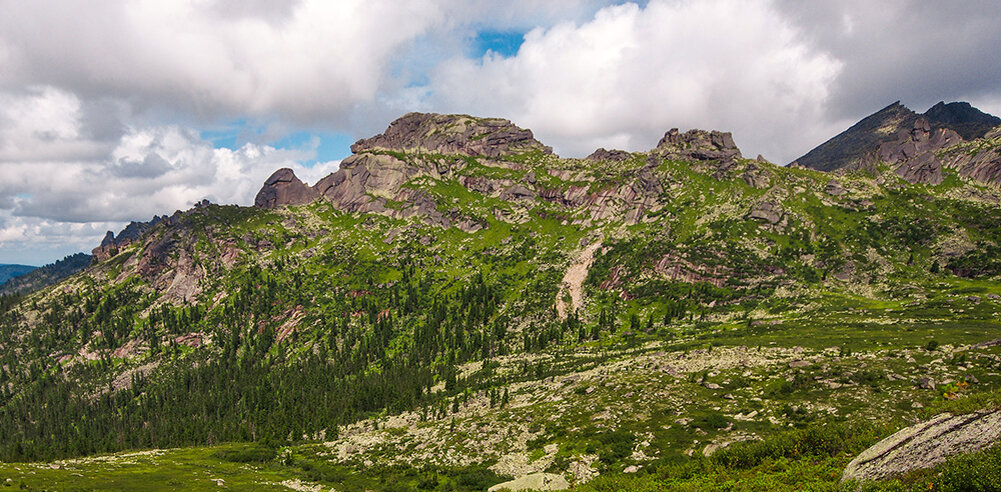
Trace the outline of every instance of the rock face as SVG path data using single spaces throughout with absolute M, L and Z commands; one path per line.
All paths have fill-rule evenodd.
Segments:
M 394 121 L 385 132 L 372 138 L 360 140 L 351 146 L 352 152 L 357 153 L 374 150 L 385 150 L 450 154 L 480 155 L 488 157 L 497 157 L 536 150 L 551 154 L 551 148 L 543 145 L 535 139 L 530 130 L 519 128 L 506 119 L 494 118 L 476 118 L 465 115 L 449 115 L 421 113 L 409 113 Z
M 687 160 L 718 160 L 725 163 L 741 157 L 741 153 L 734 143 L 732 136 L 729 132 L 707 131 L 694 129 L 680 134 L 678 129 L 674 128 L 668 131 L 660 141 L 653 152 L 668 159 Z
M 492 486 L 488 490 L 488 492 L 496 492 L 502 490 L 508 490 L 512 492 L 523 491 L 541 491 L 564 490 L 568 489 L 570 485 L 566 479 L 561 475 L 545 473 L 536 473 L 521 477 L 517 479 Z
M 880 160 L 889 164 L 895 164 L 895 172 L 910 183 L 922 183 L 936 185 L 942 182 L 942 164 L 935 152 L 943 148 L 953 145 L 962 141 L 962 137 L 953 130 L 946 128 L 938 128 L 933 130 L 926 118 L 917 118 L 911 129 L 901 129 L 897 134 L 897 140 L 893 142 L 883 142 L 878 153 Z
M 820 145 L 795 161 L 795 164 L 823 171 L 829 171 L 859 165 L 860 161 L 871 160 L 878 156 L 881 144 L 885 142 L 897 142 L 899 131 L 913 129 L 918 118 L 924 118 L 927 122 L 930 130 L 948 129 L 966 140 L 980 138 L 1001 123 L 1001 119 L 982 112 L 963 102 L 946 103 L 940 102 L 923 114 L 918 114 L 902 105 L 898 101 L 859 121 L 848 129 Z
M 963 177 L 994 185 L 1001 185 L 1001 126 L 986 134 L 983 139 L 972 142 L 976 147 L 968 149 L 961 145 L 954 149 L 950 149 L 943 153 L 943 161 L 946 166 L 954 169 Z
M 977 451 L 996 445 L 1001 437 L 1001 410 L 957 416 L 941 414 L 929 421 L 906 428 L 883 440 L 859 455 L 847 466 L 842 475 L 842 481 L 854 480 L 858 481 L 877 480 L 914 470 L 932 467 L 943 462 L 950 456 Z
M 273 173 L 265 182 L 255 199 L 255 206 L 261 208 L 275 208 L 281 206 L 306 204 L 316 199 L 319 195 L 314 189 L 309 187 L 297 178 L 292 170 L 287 168 L 282 168 Z

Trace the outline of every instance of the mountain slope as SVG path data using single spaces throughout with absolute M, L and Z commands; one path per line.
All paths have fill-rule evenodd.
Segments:
M 492 481 L 537 470 L 559 473 L 580 482 L 601 474 L 670 466 L 738 440 L 763 439 L 811 422 L 907 421 L 942 395 L 916 383 L 927 376 L 942 385 L 973 377 L 982 383 L 961 391 L 982 392 L 1001 382 L 993 369 L 1000 347 L 988 343 L 999 331 L 1001 200 L 998 190 L 944 167 L 940 183 L 911 182 L 882 162 L 867 173 L 830 174 L 743 158 L 727 132 L 671 130 L 647 153 L 597 152 L 587 159 L 563 159 L 508 121 L 467 116 L 408 114 L 377 137 L 360 141 L 338 171 L 311 186 L 282 169 L 265 182 L 253 208 L 203 204 L 150 225 L 125 243 L 112 233 L 106 258 L 55 286 L 29 295 L 0 313 L 0 436 L 0 457 L 6 460 L 52 459 L 128 449 L 250 441 L 286 445 L 326 484 L 349 483 L 343 473 L 383 477 L 363 486 L 381 488 L 397 473 L 433 465 L 426 478 L 455 484 L 454 470 L 478 470 Z

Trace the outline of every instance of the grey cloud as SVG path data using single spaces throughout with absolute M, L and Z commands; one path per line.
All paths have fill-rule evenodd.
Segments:
M 155 152 L 148 154 L 141 160 L 134 160 L 124 157 L 120 158 L 113 166 L 109 168 L 110 173 L 116 177 L 125 178 L 137 178 L 152 179 L 162 176 L 174 168 L 171 163 Z
M 940 100 L 987 100 L 1001 96 L 1001 57 L 997 54 L 1001 41 L 1001 5 L 994 1 L 958 1 L 945 4 L 908 0 L 877 2 L 854 0 L 843 2 L 806 2 L 784 0 L 779 3 L 792 21 L 808 30 L 814 44 L 823 47 L 844 62 L 844 67 L 832 86 L 832 96 L 827 110 L 832 119 L 841 118 L 853 121 L 899 99 L 916 111 L 923 111 Z

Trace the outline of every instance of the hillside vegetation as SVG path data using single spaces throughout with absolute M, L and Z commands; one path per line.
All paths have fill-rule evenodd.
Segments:
M 174 489 L 233 487 L 334 487 L 340 490 L 475 490 L 538 471 L 559 474 L 582 490 L 747 489 L 767 490 L 838 489 L 841 470 L 854 455 L 893 431 L 962 401 L 992 409 L 1001 375 L 1000 195 L 997 188 L 945 168 L 941 184 L 911 183 L 886 164 L 835 174 L 744 159 L 727 133 L 672 130 L 649 152 L 598 151 L 587 159 L 564 159 L 506 120 L 410 113 L 380 135 L 357 143 L 338 172 L 310 187 L 284 169 L 267 181 L 254 207 L 205 204 L 157 221 L 129 242 L 103 244 L 97 263 L 57 284 L 22 296 L 0 298 L 0 437 L 0 475 L 27 487 L 132 488 L 140 476 L 158 469 L 145 485 Z M 927 487 L 923 476 L 902 479 L 885 487 Z

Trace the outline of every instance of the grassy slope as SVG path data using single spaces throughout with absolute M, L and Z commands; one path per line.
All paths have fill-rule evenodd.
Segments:
M 468 434 L 517 428 L 532 436 L 512 449 L 469 449 L 464 458 L 440 466 L 472 467 L 490 465 L 509 453 L 551 461 L 552 471 L 564 471 L 576 458 L 598 457 L 592 468 L 613 477 L 631 464 L 666 472 L 625 479 L 629 487 L 673 485 L 709 489 L 734 479 L 733 470 L 723 469 L 690 478 L 673 477 L 668 470 L 708 443 L 734 435 L 766 437 L 813 422 L 878 420 L 893 423 L 873 434 L 883 435 L 925 414 L 913 402 L 929 407 L 943 398 L 939 392 L 915 389 L 914 381 L 928 365 L 939 381 L 974 374 L 982 382 L 966 391 L 975 393 L 997 389 L 996 350 L 971 351 L 972 366 L 951 351 L 929 352 L 923 349 L 932 340 L 952 348 L 998 337 L 998 303 L 986 295 L 1001 293 L 998 282 L 928 274 L 932 261 L 947 261 L 945 242 L 997 241 L 997 209 L 966 193 L 974 187 L 953 179 L 936 188 L 907 186 L 891 192 L 865 176 L 840 177 L 852 193 L 836 199 L 821 191 L 831 176 L 811 171 L 768 167 L 772 190 L 753 189 L 738 177 L 720 182 L 688 163 L 664 162 L 657 171 L 665 183 L 664 208 L 648 214 L 649 221 L 631 225 L 613 220 L 581 227 L 571 224 L 585 213 L 549 203 L 510 203 L 469 191 L 448 178 L 414 184 L 438 197 L 441 210 L 481 219 L 489 227 L 474 233 L 431 227 L 417 220 L 340 213 L 324 203 L 271 212 L 214 206 L 186 217 L 188 240 L 210 274 L 198 301 L 208 315 L 180 333 L 160 333 L 166 339 L 192 330 L 213 333 L 212 318 L 223 314 L 227 298 L 239 292 L 249 269 L 260 264 L 282 283 L 297 286 L 298 298 L 285 300 L 264 323 L 280 328 L 297 303 L 306 306 L 290 350 L 303 355 L 325 335 L 323 320 L 352 308 L 351 291 L 379 301 L 392 294 L 385 284 L 399 282 L 411 264 L 439 295 L 453 294 L 478 271 L 503 287 L 503 314 L 511 318 L 509 347 L 517 354 L 496 359 L 500 367 L 469 366 L 481 382 L 453 413 L 427 419 L 425 426 L 443 435 L 456 425 Z M 367 468 L 364 459 L 339 460 L 317 454 L 314 445 L 291 445 L 298 458 L 270 460 L 259 466 L 232 465 L 215 456 L 219 448 L 195 448 L 135 459 L 146 464 L 116 466 L 99 462 L 82 462 L 56 470 L 46 466 L 4 464 L 3 473 L 34 486 L 57 482 L 68 489 L 133 480 L 155 460 L 163 475 L 145 482 L 170 487 L 216 486 L 207 475 L 218 472 L 228 485 L 258 485 L 298 477 L 333 485 L 385 488 L 378 480 L 409 472 Z M 82 340 L 73 335 L 44 338 L 46 306 L 74 302 L 65 291 L 101 297 L 116 289 L 130 292 L 130 308 L 119 313 L 135 322 L 126 339 L 138 337 L 150 308 L 163 302 L 135 272 L 136 247 L 87 273 L 29 298 L 40 310 L 25 309 L 23 321 L 51 345 L 27 352 L 50 371 L 78 378 L 94 390 L 125 370 L 149 364 L 181 365 L 213 355 L 213 344 L 194 349 L 179 346 L 170 357 L 150 349 L 111 359 L 111 368 L 87 362 L 69 368 L 51 365 L 62 354 L 78 354 Z M 599 237 L 605 245 L 585 286 L 589 301 L 580 317 L 590 327 L 604 308 L 615 312 L 617 329 L 571 353 L 573 333 L 555 348 L 518 356 L 519 333 L 546 321 L 567 261 L 584 239 Z M 795 456 L 769 461 L 738 473 L 737 478 L 759 477 L 761 489 L 831 485 L 851 453 L 817 458 Z M 652 267 L 665 253 L 680 256 L 701 273 L 722 267 L 729 282 L 700 298 L 687 293 L 688 285 L 659 276 Z M 594 170 L 580 162 L 528 156 L 540 180 L 558 188 L 573 185 L 546 172 L 553 167 L 588 173 L 597 186 L 620 186 L 645 160 L 623 162 L 610 172 Z M 745 369 L 693 363 L 675 376 L 658 369 L 679 357 L 712 360 L 712 350 L 740 346 L 766 353 L 766 361 Z M 569 376 L 640 357 L 650 366 L 615 371 L 600 384 L 585 378 L 555 389 L 540 377 Z M 745 218 L 748 209 L 768 195 L 781 201 L 787 225 L 771 228 Z M 477 414 L 470 409 L 500 387 L 512 390 L 511 405 Z M 468 161 L 464 174 L 520 178 L 522 173 Z M 660 322 L 678 292 L 687 299 L 690 317 Z M 234 267 L 223 266 L 218 258 L 228 242 L 241 252 Z M 494 218 L 496 207 L 531 220 L 509 223 Z M 363 449 L 359 454 L 375 464 L 393 451 Z M 591 424 L 604 407 L 622 409 L 603 425 Z M 637 459 L 620 441 L 632 446 L 644 441 L 648 459 Z M 785 365 L 792 356 L 814 361 L 797 372 Z M 657 320 L 650 334 L 630 326 L 633 320 Z M 459 483 L 458 474 L 433 471 L 439 483 Z M 317 474 L 311 459 L 345 468 Z M 611 291 L 600 288 L 615 269 L 622 279 Z M 671 389 L 657 398 L 639 398 L 664 387 Z M 743 421 L 733 417 L 757 411 L 760 417 Z M 462 448 L 476 441 L 462 438 L 450 443 Z M 256 253 L 263 239 L 277 247 Z M 388 424 L 378 416 L 359 425 Z M 846 281 L 834 277 L 850 263 Z M 707 382 L 721 385 L 723 391 L 707 390 Z M 417 476 L 397 484 L 420 485 Z M 887 381 L 887 374 L 904 375 L 901 381 Z M 401 331 L 400 345 L 411 335 Z M 989 220 L 966 220 L 981 214 Z

